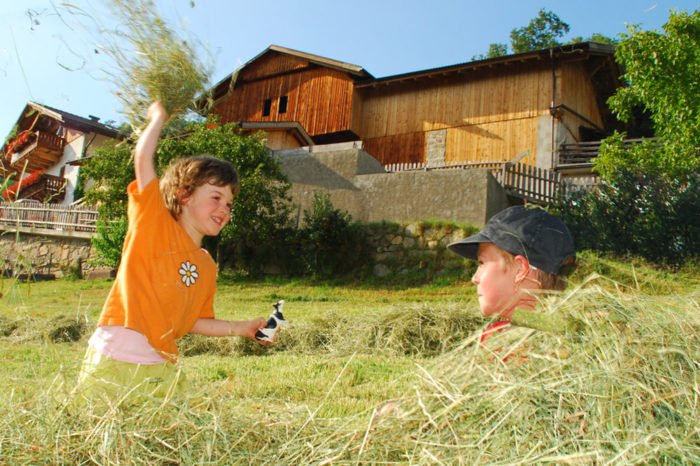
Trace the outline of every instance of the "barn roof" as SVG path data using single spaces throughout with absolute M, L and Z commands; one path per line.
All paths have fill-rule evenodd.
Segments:
M 505 68 L 513 65 L 529 63 L 549 63 L 553 60 L 561 61 L 566 60 L 579 60 L 594 56 L 608 57 L 614 60 L 614 46 L 590 42 L 581 43 L 561 46 L 492 58 L 461 63 L 457 64 L 377 78 L 371 78 L 355 85 L 359 88 L 366 87 L 374 87 L 382 85 L 389 85 L 409 81 L 414 81 L 426 78 L 431 78 L 487 69 Z
M 32 110 L 48 116 L 60 122 L 65 126 L 85 132 L 92 132 L 104 135 L 110 137 L 118 137 L 120 134 L 118 130 L 112 127 L 99 122 L 99 118 L 92 115 L 86 118 L 52 107 L 31 101 L 29 101 L 18 118 L 17 123 L 20 123 L 27 115 Z
M 356 79 L 361 80 L 374 78 L 370 73 L 360 66 L 316 55 L 284 47 L 273 44 L 257 55 L 213 86 L 212 91 L 213 98 L 216 99 L 225 94 L 236 82 L 237 77 L 241 71 L 260 59 L 264 56 L 272 53 L 281 54 L 292 56 L 306 60 L 313 64 L 345 72 L 351 75 Z
M 330 68 L 336 69 L 340 71 L 344 71 L 357 76 L 364 77 L 371 77 L 373 76 L 360 66 L 332 59 L 292 49 L 276 45 L 270 45 L 269 47 L 252 59 L 247 62 L 243 67 L 244 68 L 264 55 L 271 52 L 275 52 L 293 56 L 304 59 L 316 64 Z

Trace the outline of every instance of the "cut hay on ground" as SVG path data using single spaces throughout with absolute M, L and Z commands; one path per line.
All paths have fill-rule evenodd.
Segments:
M 476 336 L 467 341 L 464 347 L 442 357 L 434 366 L 417 371 L 420 379 L 414 395 L 396 404 L 392 414 L 373 418 L 358 451 L 346 456 L 369 462 L 391 459 L 418 464 L 518 464 L 573 463 L 597 464 L 620 463 L 698 464 L 700 460 L 700 310 L 696 296 L 649 297 L 636 293 L 610 292 L 592 283 L 548 304 L 548 311 L 573 318 L 583 323 L 582 333 L 560 336 L 519 328 L 492 339 L 498 342 L 481 349 Z M 505 355 L 512 355 L 505 363 L 500 359 Z
M 435 356 L 430 364 L 416 365 L 412 389 L 361 414 L 341 417 L 321 417 L 322 407 L 340 394 L 355 353 L 349 354 L 330 388 L 308 404 L 232 397 L 212 383 L 195 389 L 186 399 L 161 406 L 145 406 L 104 414 L 60 405 L 49 394 L 61 391 L 51 386 L 28 401 L 9 394 L 0 408 L 0 450 L 8 463 L 91 463 L 311 465 L 331 464 L 700 464 L 700 310 L 697 291 L 681 295 L 652 296 L 594 277 L 583 286 L 543 302 L 545 311 L 580 323 L 577 333 L 555 334 L 519 327 L 489 339 L 486 347 L 480 346 L 478 331 L 449 352 Z M 357 349 L 371 348 L 372 334 L 386 328 L 380 339 L 397 352 L 416 347 L 415 337 L 405 339 L 408 329 L 400 330 L 402 323 L 431 322 L 440 310 L 415 307 L 409 318 L 395 325 L 395 334 L 375 319 L 325 322 L 323 335 L 330 335 L 318 357 L 325 358 L 335 350 L 345 355 L 343 332 L 353 339 L 366 332 Z M 295 333 L 299 328 L 288 331 L 289 338 L 308 341 Z M 292 345 L 286 351 L 304 348 Z

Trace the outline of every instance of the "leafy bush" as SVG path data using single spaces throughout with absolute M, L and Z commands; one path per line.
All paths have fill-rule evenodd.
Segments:
M 596 190 L 575 192 L 559 202 L 557 209 L 559 214 L 569 226 L 575 239 L 578 249 L 589 249 L 606 252 L 637 255 L 656 263 L 677 266 L 693 256 L 700 256 L 700 180 L 695 177 L 686 182 L 664 176 L 625 169 L 617 173 L 613 180 L 604 182 Z
M 96 224 L 96 230 L 97 234 L 92 238 L 92 245 L 96 248 L 97 254 L 95 261 L 98 265 L 103 265 L 115 268 L 119 265 L 121 259 L 122 247 L 126 235 L 128 224 L 127 218 L 125 215 L 113 220 L 103 220 L 101 217 Z
M 279 224 L 274 228 L 270 228 L 262 234 L 252 235 L 244 248 L 240 243 L 235 253 L 227 256 L 236 258 L 235 266 L 254 276 L 266 274 L 282 274 L 290 276 L 310 276 L 318 278 L 328 278 L 346 275 L 357 272 L 370 263 L 369 231 L 364 226 L 353 221 L 349 214 L 333 207 L 329 195 L 317 192 L 314 196 L 311 210 L 305 210 L 303 226 L 298 229 L 288 222 Z
M 308 273 L 312 275 L 326 277 L 338 275 L 345 275 L 356 271 L 369 263 L 370 257 L 370 248 L 365 232 L 359 224 L 354 222 L 349 214 L 333 207 L 328 194 L 315 192 L 311 211 L 304 211 L 305 228 L 300 232 L 302 249 L 302 260 Z

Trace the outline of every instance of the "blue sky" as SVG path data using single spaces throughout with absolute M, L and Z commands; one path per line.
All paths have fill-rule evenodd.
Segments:
M 626 24 L 640 24 L 643 29 L 661 29 L 671 9 L 692 11 L 698 8 L 697 2 L 684 0 L 592 0 L 582 1 L 480 0 L 356 0 L 349 2 L 326 0 L 261 0 L 244 2 L 236 0 L 155 0 L 160 13 L 184 38 L 196 38 L 208 52 L 214 67 L 212 81 L 217 82 L 272 44 L 279 45 L 358 65 L 378 77 L 465 62 L 487 50 L 490 42 L 508 43 L 511 29 L 524 26 L 543 8 L 554 12 L 572 27 L 567 37 L 588 36 L 594 33 L 615 36 L 626 31 Z M 114 88 L 104 74 L 106 64 L 102 55 L 93 52 L 101 37 L 84 27 L 90 23 L 84 16 L 69 14 L 67 3 L 89 13 L 101 23 L 109 26 L 111 17 L 102 9 L 106 0 L 24 0 L 0 0 L 0 137 L 4 138 L 11 129 L 27 101 L 31 100 L 83 116 L 94 115 L 118 122 L 125 121 L 114 93 Z

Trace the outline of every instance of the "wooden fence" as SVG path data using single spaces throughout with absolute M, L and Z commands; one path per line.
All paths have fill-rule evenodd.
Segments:
M 509 195 L 521 198 L 529 202 L 544 205 L 552 204 L 555 200 L 559 192 L 560 175 L 556 172 L 524 164 L 514 164 L 512 165 L 506 165 L 499 171 L 494 171 L 494 175 Z
M 0 202 L 0 228 L 5 229 L 9 227 L 16 228 L 31 228 L 81 232 L 91 233 L 96 231 L 97 212 L 93 207 L 85 206 L 69 206 L 58 204 L 49 204 L 33 201 L 20 201 L 18 202 Z
M 477 162 L 473 163 L 461 162 L 456 162 L 438 166 L 428 166 L 424 163 L 403 163 L 386 165 L 384 169 L 388 172 L 413 171 L 420 170 L 469 169 L 477 168 L 490 170 L 509 195 L 521 198 L 529 202 L 545 205 L 553 203 L 560 190 L 561 175 L 553 171 L 519 163 L 513 164 L 506 162 Z
M 500 169 L 506 162 L 492 161 L 490 162 L 448 162 L 443 165 L 428 166 L 425 162 L 401 163 L 396 163 L 384 165 L 385 172 L 394 172 L 418 170 L 430 171 L 431 170 L 457 169 L 474 168 Z

